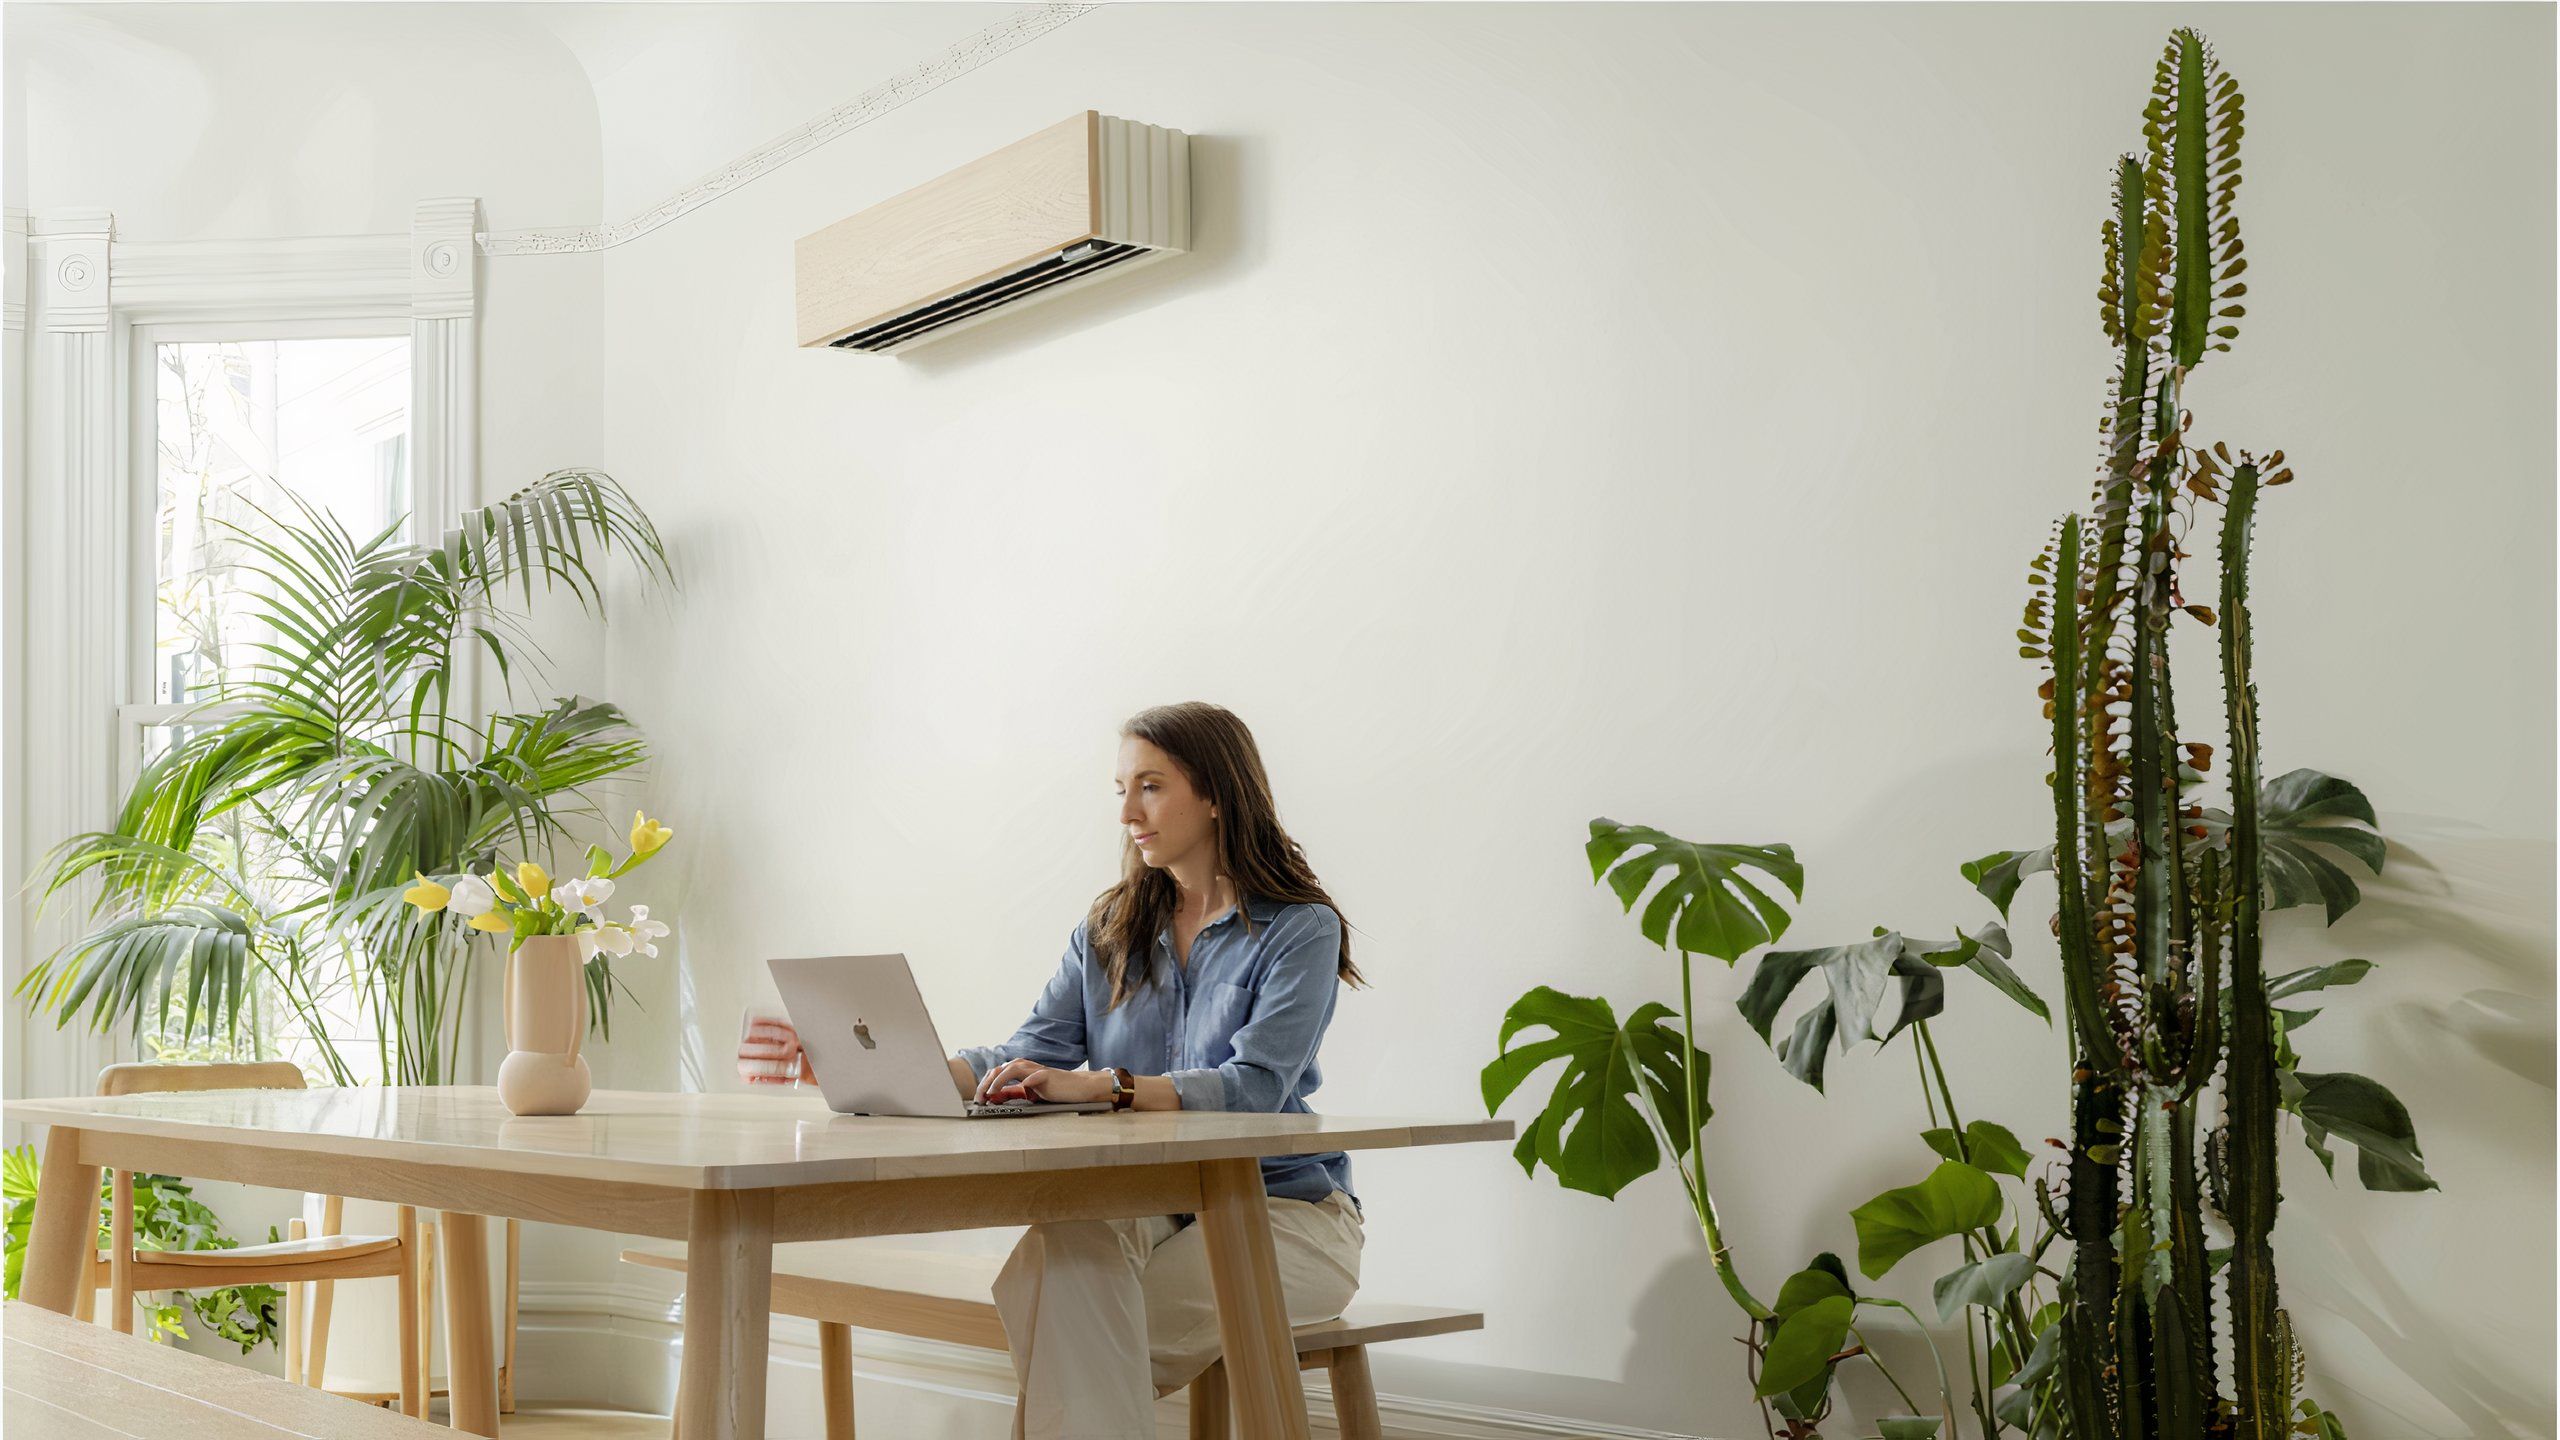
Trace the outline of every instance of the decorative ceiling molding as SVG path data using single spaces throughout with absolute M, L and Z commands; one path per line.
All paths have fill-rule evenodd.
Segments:
M 1032 6 L 978 32 L 862 94 L 858 98 L 712 172 L 665 201 L 630 218 L 599 228 L 547 228 L 480 234 L 480 248 L 489 255 L 563 254 L 604 250 L 646 234 L 935 89 L 1099 7 L 1098 3 L 1057 3 Z

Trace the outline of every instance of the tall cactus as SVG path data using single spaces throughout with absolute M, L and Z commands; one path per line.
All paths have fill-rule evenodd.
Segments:
M 2272 1440 L 2289 1428 L 2293 1400 L 2280 1353 L 2272 1255 L 2277 1087 L 2273 1028 L 2259 948 L 2260 836 L 2244 578 L 2250 520 L 2266 464 L 2190 442 L 2184 388 L 2203 359 L 2236 339 L 2245 265 L 2235 210 L 2244 99 L 2199 33 L 2181 28 L 2164 47 L 2143 119 L 2144 149 L 2117 162 L 2099 295 L 2103 328 L 2119 354 L 2101 427 L 2105 443 L 2092 513 L 2067 520 L 2042 560 L 2024 639 L 2050 665 L 2060 934 L 2074 1066 L 2071 1156 L 2061 1221 L 2073 1246 L 2063 1393 L 2074 1437 L 2193 1439 L 2224 1432 Z M 2233 815 L 2218 837 L 2193 795 L 2211 748 L 2177 739 L 2169 628 L 2182 615 L 2223 628 Z M 2217 1372 L 2205 1171 L 2228 1170 L 2235 1385 L 2227 1395 Z M 2188 601 L 2179 584 L 2184 541 L 2202 504 L 2224 503 L 2222 613 Z M 2207 1154 L 2198 1116 L 2218 1097 L 2224 1117 Z

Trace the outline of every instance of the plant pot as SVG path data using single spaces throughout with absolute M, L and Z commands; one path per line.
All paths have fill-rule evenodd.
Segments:
M 501 1102 L 514 1115 L 569 1115 L 578 1112 L 592 1091 L 592 1077 L 580 1049 L 589 1020 L 582 948 L 576 936 L 535 936 L 527 939 L 510 954 L 505 989 L 505 1018 L 509 1052 L 498 1070 L 497 1087 Z

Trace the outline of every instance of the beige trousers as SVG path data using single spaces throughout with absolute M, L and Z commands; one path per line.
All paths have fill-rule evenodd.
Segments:
M 1013 1433 L 1017 1440 L 1153 1440 L 1156 1394 L 1186 1385 L 1220 1355 L 1220 1338 L 1204 1236 L 1198 1223 L 1178 1228 L 1168 1216 L 1129 1220 L 1051 1222 L 1032 1226 L 1017 1245 L 994 1286 L 993 1299 L 1007 1334 L 1020 1390 Z M 1357 1288 L 1364 1226 L 1349 1196 L 1337 1190 L 1320 1204 L 1272 1197 L 1267 1204 L 1289 1322 L 1299 1325 L 1338 1316 Z

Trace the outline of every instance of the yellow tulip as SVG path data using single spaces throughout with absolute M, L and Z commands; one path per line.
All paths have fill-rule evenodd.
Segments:
M 451 891 L 444 885 L 422 877 L 417 884 L 403 893 L 403 899 L 423 912 L 430 913 L 442 910 L 450 899 Z
M 629 834 L 629 842 L 635 861 L 648 856 L 671 840 L 674 833 L 671 829 L 646 817 L 645 813 L 636 810 Z
M 502 934 L 512 932 L 512 921 L 495 909 L 472 918 L 469 922 L 469 928 L 483 932 Z
M 539 903 L 552 889 L 551 881 L 545 872 L 537 863 L 526 861 L 519 864 L 515 873 L 515 880 L 530 903 Z

